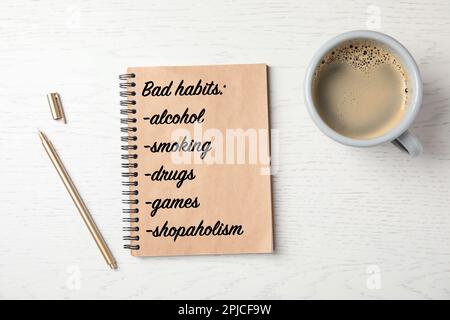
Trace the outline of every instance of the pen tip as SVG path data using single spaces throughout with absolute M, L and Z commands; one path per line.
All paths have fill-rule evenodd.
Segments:
M 41 138 L 41 140 L 45 139 L 45 136 L 43 132 L 38 129 L 38 133 L 40 138 Z

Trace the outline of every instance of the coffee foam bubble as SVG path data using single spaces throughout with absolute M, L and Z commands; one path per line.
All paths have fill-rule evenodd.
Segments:
M 320 71 L 321 67 L 332 63 L 339 62 L 345 63 L 350 65 L 356 69 L 369 74 L 372 69 L 382 64 L 390 64 L 396 67 L 406 80 L 406 74 L 401 64 L 389 50 L 382 45 L 372 40 L 361 39 L 359 40 L 354 40 L 348 41 L 336 47 L 329 52 L 322 58 L 321 62 L 316 71 Z

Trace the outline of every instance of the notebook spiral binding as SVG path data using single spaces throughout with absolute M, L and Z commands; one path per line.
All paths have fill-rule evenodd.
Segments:
M 132 116 L 137 113 L 135 107 L 136 101 L 131 98 L 137 94 L 133 89 L 136 85 L 132 80 L 136 74 L 130 73 L 119 75 L 120 84 L 119 87 L 121 88 L 120 95 L 124 99 L 120 101 L 120 105 L 126 108 L 120 109 L 120 114 L 126 117 L 119 119 L 122 125 L 121 132 L 127 135 L 120 137 L 123 144 L 120 149 L 126 152 L 120 158 L 126 161 L 121 164 L 122 169 L 128 169 L 122 173 L 122 177 L 126 179 L 122 182 L 122 186 L 127 187 L 127 190 L 122 191 L 122 195 L 126 197 L 121 202 L 128 206 L 121 211 L 128 216 L 122 219 L 127 225 L 123 227 L 123 231 L 130 232 L 138 232 L 140 228 L 135 224 L 140 221 L 138 215 L 139 210 L 135 206 L 139 201 L 137 197 L 139 193 L 137 189 L 138 185 L 138 181 L 132 178 L 137 178 L 138 174 L 135 170 L 139 165 L 135 162 L 131 161 L 137 159 L 138 155 L 132 152 L 138 148 L 133 142 L 138 140 L 135 134 L 138 128 L 131 125 L 138 120 Z M 124 241 L 134 241 L 124 245 L 124 249 L 136 250 L 140 250 L 139 242 L 139 235 L 127 235 L 122 237 Z

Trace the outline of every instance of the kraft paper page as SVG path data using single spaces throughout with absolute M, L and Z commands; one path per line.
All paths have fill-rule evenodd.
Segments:
M 265 253 L 273 252 L 273 244 L 270 162 L 270 140 L 267 83 L 267 66 L 263 64 L 245 65 L 190 66 L 184 67 L 143 67 L 129 68 L 128 73 L 136 76 L 128 81 L 136 84 L 128 90 L 136 94 L 127 98 L 135 103 L 132 107 L 137 111 L 129 116 L 128 126 L 136 129 L 128 134 L 136 137 L 136 141 L 129 141 L 129 146 L 137 146 L 128 152 L 137 155 L 137 159 L 131 159 L 129 163 L 137 163 L 137 168 L 130 168 L 130 172 L 136 172 L 137 177 L 131 177 L 129 181 L 137 181 L 137 186 L 129 189 L 138 191 L 129 198 L 138 201 L 129 208 L 138 209 L 138 213 L 130 215 L 140 220 L 130 224 L 139 229 L 131 232 L 132 239 L 131 244 L 138 246 L 139 250 L 131 250 L 134 256 L 152 256 L 210 254 Z

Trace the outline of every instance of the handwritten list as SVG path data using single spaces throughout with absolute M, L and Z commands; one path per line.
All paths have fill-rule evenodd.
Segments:
M 138 255 L 165 255 L 272 252 L 272 225 L 270 177 L 260 169 L 271 165 L 260 161 L 259 154 L 269 155 L 269 144 L 266 65 L 231 65 L 224 66 L 166 67 L 131 68 L 128 72 L 136 74 L 135 84 L 136 118 L 136 141 L 138 194 L 136 207 L 139 213 L 138 231 L 133 232 L 138 236 L 140 249 L 132 254 Z

